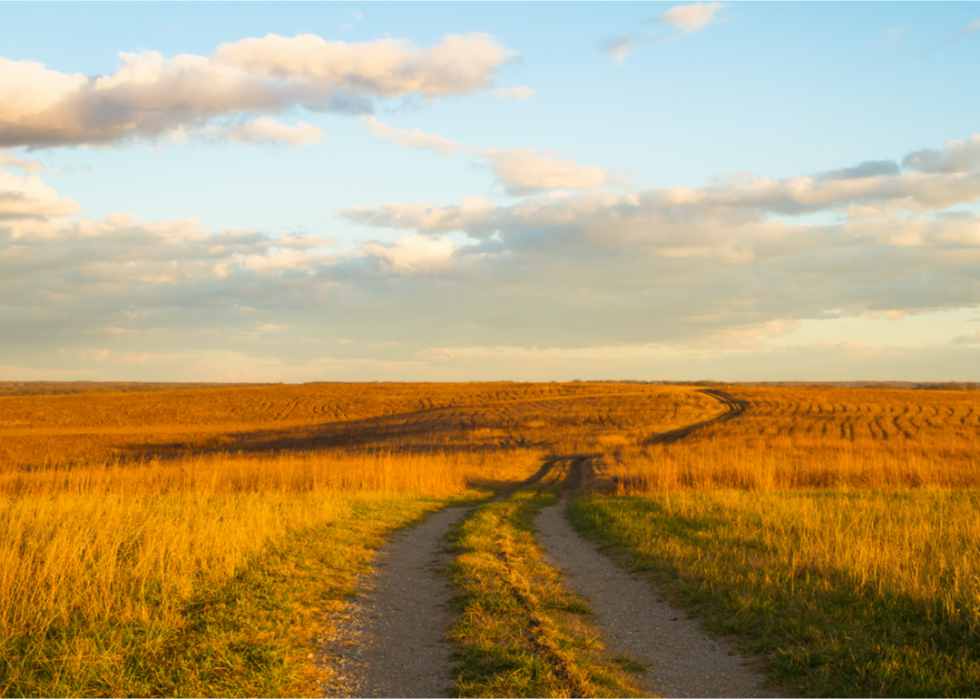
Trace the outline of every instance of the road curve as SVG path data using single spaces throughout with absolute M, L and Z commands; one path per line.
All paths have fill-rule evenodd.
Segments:
M 656 434 L 647 440 L 644 444 L 669 444 L 684 438 L 693 432 L 701 429 L 735 419 L 745 413 L 752 406 L 749 402 L 736 398 L 725 392 L 717 389 L 704 389 L 700 392 L 716 399 L 727 407 L 726 412 L 712 419 L 696 423 L 670 431 Z

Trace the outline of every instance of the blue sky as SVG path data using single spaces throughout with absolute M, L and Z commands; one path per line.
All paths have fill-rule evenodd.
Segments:
M 980 92 L 972 88 L 980 58 L 980 3 L 636 3 L 0 4 L 0 282 L 0 379 L 269 380 L 434 380 L 635 378 L 980 380 Z

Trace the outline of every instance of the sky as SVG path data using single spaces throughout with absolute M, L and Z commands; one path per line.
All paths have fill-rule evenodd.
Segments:
M 980 3 L 558 3 L 147 3 L 0 3 L 0 380 L 268 381 L 665 380 L 980 380 Z

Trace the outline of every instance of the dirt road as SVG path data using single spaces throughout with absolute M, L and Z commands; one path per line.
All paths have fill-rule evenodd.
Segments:
M 452 507 L 429 516 L 424 523 L 396 534 L 378 557 L 374 571 L 364 579 L 364 593 L 349 605 L 334 637 L 329 639 L 321 660 L 335 672 L 335 681 L 323 690 L 330 696 L 399 697 L 440 697 L 452 695 L 451 646 L 443 639 L 453 620 L 447 606 L 451 594 L 447 580 L 437 573 L 451 561 L 445 551 L 447 533 L 471 510 Z M 556 457 L 547 461 L 523 487 L 554 474 L 556 461 L 572 461 L 565 494 L 559 506 L 546 508 L 537 520 L 541 542 L 553 562 L 562 570 L 566 584 L 590 602 L 612 655 L 626 655 L 647 667 L 639 681 L 652 694 L 683 697 L 716 696 L 770 697 L 779 695 L 766 684 L 766 677 L 747 663 L 731 646 L 704 635 L 698 623 L 664 601 L 650 582 L 624 571 L 575 533 L 565 517 L 565 508 L 578 484 L 584 457 Z M 749 408 L 748 404 L 717 390 L 704 391 L 729 407 L 727 412 L 713 419 L 656 435 L 648 443 L 667 443 L 682 439 L 698 429 L 733 419 Z

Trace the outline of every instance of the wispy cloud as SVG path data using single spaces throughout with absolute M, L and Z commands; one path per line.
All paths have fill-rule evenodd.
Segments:
M 669 27 L 675 30 L 666 35 L 651 33 L 632 32 L 600 41 L 599 49 L 608 54 L 621 66 L 626 57 L 638 46 L 649 41 L 671 41 L 694 34 L 719 21 L 716 14 L 728 4 L 717 2 L 708 2 L 673 7 L 662 14 L 647 21 L 647 23 Z
M 475 151 L 473 147 L 433 134 L 427 134 L 418 128 L 412 130 L 400 129 L 381 123 L 373 116 L 366 116 L 361 118 L 361 122 L 370 133 L 379 139 L 399 146 L 428 151 L 443 155 L 451 155 L 463 151 Z
M 970 35 L 975 33 L 980 32 L 980 19 L 977 19 L 963 26 L 948 40 L 947 44 L 951 44 L 965 38 Z
M 483 148 L 462 143 L 434 134 L 428 134 L 419 129 L 399 129 L 382 123 L 373 117 L 362 117 L 362 123 L 377 138 L 395 145 L 447 155 L 465 153 L 485 163 L 494 172 L 507 195 L 522 196 L 552 189 L 578 190 L 602 187 L 613 179 L 607 169 L 599 166 L 587 166 L 563 157 L 559 154 L 531 148 L 511 148 L 505 149 Z

